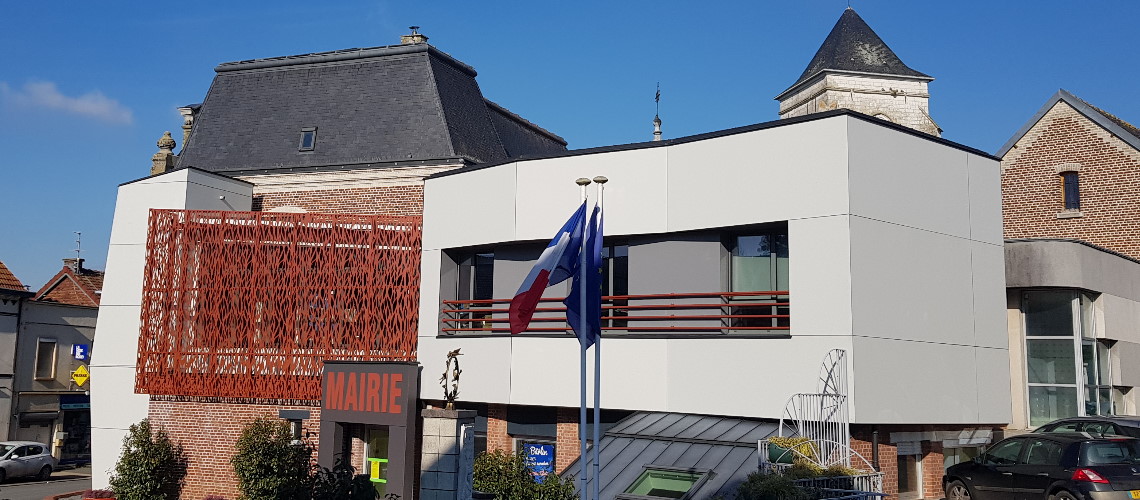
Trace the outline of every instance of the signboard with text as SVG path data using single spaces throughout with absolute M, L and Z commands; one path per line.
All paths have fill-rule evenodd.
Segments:
M 524 443 L 524 450 L 525 462 L 537 482 L 542 482 L 546 476 L 554 473 L 555 446 L 551 444 L 529 443 Z
M 383 425 L 407 426 L 410 418 L 415 418 L 418 391 L 418 365 L 413 363 L 371 363 L 325 362 L 322 378 L 322 420 Z

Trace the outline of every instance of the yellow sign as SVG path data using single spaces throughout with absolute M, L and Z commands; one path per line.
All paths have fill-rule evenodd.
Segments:
M 378 483 L 387 483 L 387 480 L 381 477 L 382 473 L 381 464 L 389 463 L 387 459 L 377 458 L 367 458 L 370 463 L 369 471 L 370 481 Z
M 90 375 L 87 369 L 84 365 L 80 365 L 72 374 L 71 378 L 78 386 L 82 387 L 89 379 Z

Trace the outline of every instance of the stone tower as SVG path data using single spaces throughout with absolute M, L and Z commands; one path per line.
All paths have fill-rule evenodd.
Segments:
M 779 117 L 786 118 L 841 108 L 854 110 L 940 137 L 941 130 L 930 116 L 928 84 L 934 78 L 909 68 L 899 58 L 852 8 L 848 7 L 838 21 L 798 80 L 775 99 L 780 102 Z

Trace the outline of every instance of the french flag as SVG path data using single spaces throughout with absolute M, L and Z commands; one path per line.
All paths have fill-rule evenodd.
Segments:
M 558 232 L 547 246 L 511 301 L 509 311 L 510 330 L 512 334 L 517 334 L 527 329 L 540 299 L 546 288 L 559 283 L 574 275 L 580 266 L 579 260 L 585 223 L 586 204 L 584 202 Z

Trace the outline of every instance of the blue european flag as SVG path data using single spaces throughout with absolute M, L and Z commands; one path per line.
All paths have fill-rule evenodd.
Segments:
M 575 332 L 581 344 L 587 349 L 600 339 L 601 323 L 602 259 L 603 239 L 602 219 L 600 207 L 595 206 L 586 229 L 587 233 L 586 247 L 587 253 L 585 269 L 576 269 L 570 293 L 564 301 L 567 308 L 567 316 L 568 322 Z M 584 285 L 586 292 L 586 325 L 584 330 L 581 324 L 581 290 Z

